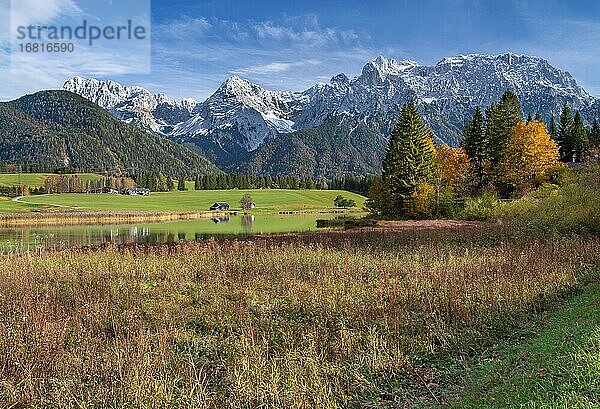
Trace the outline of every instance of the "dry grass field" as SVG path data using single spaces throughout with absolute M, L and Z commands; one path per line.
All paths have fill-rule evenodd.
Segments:
M 529 318 L 557 304 L 600 266 L 600 240 L 593 238 L 512 240 L 498 226 L 477 229 L 395 230 L 367 230 L 279 236 L 234 240 L 214 240 L 165 246 L 111 246 L 88 249 L 0 255 L 0 402 L 7 407 L 114 408 L 155 407 L 234 408 L 281 407 L 426 407 L 453 401 L 468 383 L 457 368 L 510 334 Z

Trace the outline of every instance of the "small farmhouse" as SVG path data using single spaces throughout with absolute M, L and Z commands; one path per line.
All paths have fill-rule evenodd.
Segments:
M 109 187 L 102 187 L 100 188 L 88 190 L 87 194 L 88 193 L 99 194 L 117 194 L 120 192 L 119 191 L 113 188 Z
M 125 195 L 136 196 L 148 196 L 150 193 L 150 189 L 144 188 L 129 188 L 124 190 L 123 194 Z
M 225 211 L 229 210 L 230 207 L 228 203 L 224 202 L 215 202 L 209 209 L 209 210 L 216 211 Z

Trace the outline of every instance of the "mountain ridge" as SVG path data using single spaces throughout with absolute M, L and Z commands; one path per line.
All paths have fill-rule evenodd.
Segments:
M 131 87 L 127 95 L 113 83 L 105 85 L 100 93 L 96 80 L 79 79 L 75 87 L 71 79 L 64 84 L 66 88 L 97 102 L 119 118 L 183 144 L 194 145 L 222 168 L 244 167 L 245 162 L 251 158 L 253 152 L 285 135 L 323 126 L 344 116 L 357 122 L 362 122 L 374 131 L 372 138 L 379 134 L 388 137 L 403 105 L 411 99 L 415 100 L 426 122 L 433 130 L 437 141 L 455 145 L 459 143 L 463 127 L 477 106 L 486 108 L 507 90 L 515 92 L 522 103 L 524 114 L 540 112 L 546 120 L 551 114 L 558 116 L 564 103 L 583 112 L 589 121 L 600 114 L 600 101 L 585 91 L 568 72 L 556 68 L 543 58 L 512 53 L 498 55 L 464 54 L 443 58 L 431 67 L 411 60 L 395 60 L 380 56 L 364 65 L 360 75 L 350 78 L 342 73 L 334 75 L 328 83 L 318 83 L 302 92 L 272 91 L 237 76 L 230 77 L 205 101 L 186 105 L 182 102 L 164 98 L 161 106 L 155 95 L 138 87 Z M 104 95 L 112 90 L 111 99 Z
M 125 86 L 117 82 L 110 80 L 103 81 L 92 78 L 73 77 L 64 83 L 63 89 L 78 94 L 102 107 L 118 118 L 126 122 L 154 132 L 165 133 L 173 122 L 181 122 L 190 118 L 198 102 L 191 98 L 186 98 L 179 100 L 174 100 L 162 93 L 153 94 L 146 89 L 138 86 Z

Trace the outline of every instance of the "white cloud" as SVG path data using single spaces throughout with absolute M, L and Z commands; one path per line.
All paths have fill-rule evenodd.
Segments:
M 271 21 L 256 23 L 252 25 L 252 28 L 260 40 L 283 42 L 293 42 L 298 43 L 304 46 L 322 46 L 340 44 L 350 44 L 359 40 L 358 34 L 353 30 L 343 30 L 329 27 L 321 28 L 315 20 L 311 20 L 309 24 L 297 24 L 296 19 L 288 19 L 287 24 L 278 24 Z
M 303 67 L 308 65 L 312 66 L 319 65 L 321 62 L 318 60 L 311 59 L 298 62 L 274 62 L 266 64 L 247 67 L 231 71 L 232 74 L 243 75 L 254 74 L 267 75 L 265 74 L 282 73 L 288 71 L 294 68 L 298 68 Z
M 351 45 L 357 43 L 362 39 L 354 30 L 320 26 L 317 17 L 310 15 L 297 17 L 285 17 L 278 21 L 254 21 L 234 22 L 229 20 L 213 18 L 184 16 L 176 20 L 155 26 L 155 38 L 160 38 L 165 41 L 176 40 L 208 40 L 214 43 L 222 42 L 231 45 L 247 45 L 267 43 L 285 45 L 295 44 L 295 46 L 312 47 Z
M 175 70 L 182 72 L 189 70 L 188 76 L 200 75 L 204 80 L 203 89 L 216 89 L 228 74 L 239 75 L 269 88 L 299 91 L 308 88 L 324 78 L 328 78 L 340 72 L 345 72 L 350 76 L 356 74 L 363 64 L 383 52 L 370 46 L 371 40 L 368 35 L 346 28 L 322 26 L 315 15 L 300 16 L 284 16 L 276 20 L 262 21 L 249 20 L 236 22 L 222 19 L 202 17 L 190 18 L 186 17 L 155 27 L 153 72 Z M 201 99 L 209 95 L 196 93 L 194 97 Z
M 20 0 L 11 2 L 11 23 L 13 27 L 24 25 L 48 23 L 61 16 L 75 16 L 81 14 L 82 11 L 75 0 Z
M 193 18 L 189 17 L 183 17 L 155 27 L 156 33 L 154 34 L 165 36 L 169 38 L 186 39 L 195 36 L 201 35 L 212 28 L 212 24 L 204 17 Z
M 260 22 L 248 20 L 239 22 L 200 16 L 184 17 L 162 24 L 153 25 L 153 58 L 152 75 L 131 75 L 130 64 L 136 64 L 123 52 L 110 54 L 98 48 L 73 62 L 57 61 L 47 61 L 45 65 L 52 74 L 30 68 L 24 75 L 13 75 L 16 82 L 10 81 L 0 84 L 0 96 L 6 99 L 44 88 L 58 88 L 69 76 L 84 75 L 115 79 L 130 84 L 152 84 L 149 88 L 177 97 L 190 96 L 200 100 L 209 96 L 229 75 L 236 74 L 273 89 L 301 91 L 340 72 L 345 72 L 350 76 L 356 73 L 365 62 L 382 52 L 364 44 L 370 42 L 369 37 L 351 30 L 334 27 L 322 27 L 315 15 L 295 17 L 285 16 L 277 20 Z
M 60 88 L 66 79 L 75 75 L 114 77 L 133 72 L 140 74 L 149 73 L 151 66 L 151 41 L 129 42 L 97 42 L 91 47 L 84 41 L 73 41 L 75 51 L 70 53 L 34 53 L 20 52 L 16 41 L 11 48 L 9 27 L 4 27 L 5 31 L 0 39 L 0 75 L 7 80 L 0 83 L 0 97 L 5 100 L 43 89 Z M 101 22 L 112 23 L 111 18 L 120 19 L 122 14 L 131 15 L 140 11 L 144 12 L 144 0 L 133 2 L 114 4 L 109 0 L 12 0 L 13 9 L 9 9 L 10 1 L 0 0 L 0 17 L 5 17 L 5 21 L 12 21 L 12 25 L 44 25 L 73 24 L 91 16 L 99 16 Z

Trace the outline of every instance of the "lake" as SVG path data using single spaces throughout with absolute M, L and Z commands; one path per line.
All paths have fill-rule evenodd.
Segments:
M 122 244 L 131 243 L 169 243 L 184 240 L 198 240 L 208 238 L 212 236 L 281 233 L 316 231 L 316 219 L 332 219 L 340 214 L 301 214 L 283 215 L 273 214 L 241 215 L 237 214 L 222 218 L 187 220 L 158 223 L 152 223 L 105 225 L 43 226 L 36 227 L 0 228 L 0 250 L 4 252 L 39 248 L 50 249 L 57 249 L 87 246 L 108 243 Z

